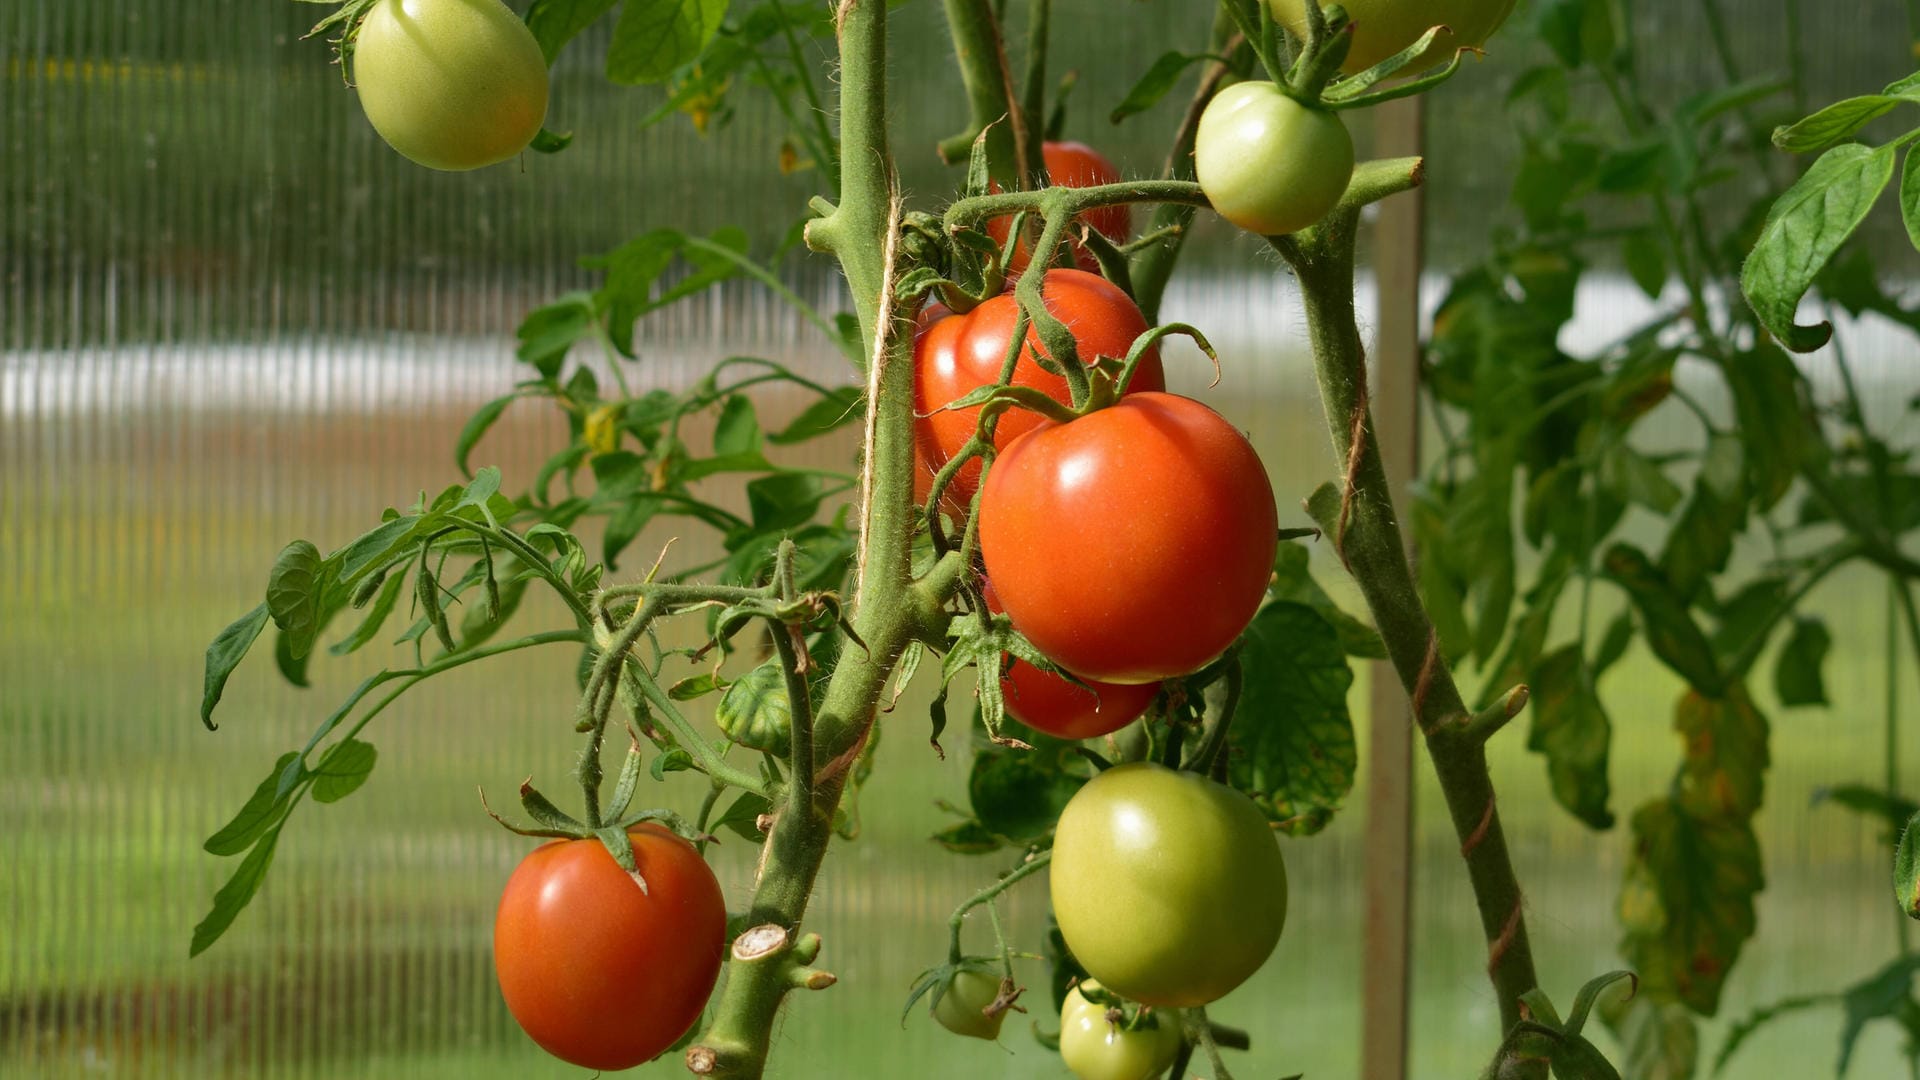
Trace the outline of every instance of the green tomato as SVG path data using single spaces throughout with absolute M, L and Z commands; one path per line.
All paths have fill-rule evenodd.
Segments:
M 1349 74 L 1360 72 L 1409 47 L 1435 25 L 1446 25 L 1452 33 L 1439 35 L 1431 47 L 1398 74 L 1411 75 L 1450 58 L 1458 48 L 1481 45 L 1503 24 L 1515 5 L 1515 0 L 1340 0 L 1354 25 L 1353 40 L 1341 70 Z M 1305 0 L 1271 0 L 1275 18 L 1303 40 L 1306 35 Z
M 975 970 L 963 969 L 955 974 L 931 1009 L 934 1019 L 948 1030 L 958 1035 L 988 1040 L 997 1040 L 1006 1012 L 989 1015 L 984 1011 L 998 999 L 1000 988 L 999 977 Z
M 544 55 L 528 28 L 499 0 L 381 0 L 365 17 L 353 41 L 352 74 L 362 106 L 374 129 L 398 152 L 422 166 L 449 171 L 470 170 L 512 158 L 524 150 L 541 129 L 547 110 L 549 83 Z
M 1354 147 L 1344 123 L 1332 112 L 1303 105 L 1269 82 L 1243 82 L 1219 92 L 1204 110 L 1195 134 L 1196 178 L 1217 212 L 1236 225 L 1262 235 L 1288 234 L 1313 225 L 1336 205 L 1348 186 L 1354 167 Z
M 1078 986 L 1069 990 L 1062 1005 L 1060 1047 L 1063 1061 L 1079 1080 L 1154 1080 L 1172 1064 L 1181 1044 L 1180 1031 L 1170 1017 L 1155 1018 L 1152 1026 L 1126 1030 L 1121 1024 L 1108 1020 L 1106 1008 L 1086 999 Z M 1097 989 L 1099 984 L 1089 979 L 1084 985 Z
M 1188 1007 L 1207 1004 L 1229 993 L 1259 969 L 1277 944 L 1285 919 L 1289 888 L 1278 843 L 1262 814 L 1246 796 L 1195 773 L 1137 761 L 1108 769 L 1080 788 L 1059 816 L 1050 871 L 1052 904 L 1061 934 L 1073 955 L 1090 975 L 1123 997 L 1159 1007 Z

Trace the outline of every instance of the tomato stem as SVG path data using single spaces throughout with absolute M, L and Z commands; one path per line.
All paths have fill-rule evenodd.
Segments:
M 980 890 L 960 903 L 949 918 L 950 946 L 949 963 L 958 963 L 962 958 L 961 935 L 966 915 L 974 908 L 990 902 L 1020 881 L 1050 864 L 1052 852 L 1048 850 L 1029 855 L 1024 862 L 1005 873 L 994 883 Z
M 1367 405 L 1364 351 L 1354 308 L 1354 253 L 1360 206 L 1380 189 L 1351 192 L 1327 219 L 1303 233 L 1269 240 L 1293 268 L 1302 290 L 1315 357 L 1316 374 L 1333 446 L 1348 483 L 1334 532 L 1340 554 L 1361 589 L 1403 686 L 1407 689 L 1461 846 L 1489 950 L 1488 973 L 1496 992 L 1505 1031 L 1521 1021 L 1521 997 L 1537 985 L 1519 887 L 1501 824 L 1483 742 L 1467 730 L 1468 711 L 1446 663 L 1439 655 L 1436 633 L 1415 585 Z M 1398 170 L 1404 183 L 1418 183 L 1418 168 Z M 1378 178 L 1356 171 L 1356 188 Z

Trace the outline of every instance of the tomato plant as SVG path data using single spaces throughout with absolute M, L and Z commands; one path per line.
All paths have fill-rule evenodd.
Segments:
M 979 406 L 948 410 L 942 407 L 982 386 L 995 383 L 1005 363 L 1019 317 L 1018 303 L 1012 295 L 993 296 L 961 316 L 936 303 L 920 316 L 914 347 L 917 472 L 928 479 L 974 436 L 979 420 Z M 1080 362 L 1090 363 L 1097 357 L 1125 358 L 1136 339 L 1149 329 L 1143 316 L 1127 294 L 1097 274 L 1065 268 L 1047 270 L 1041 292 L 1048 310 L 1071 330 Z M 1028 330 L 1010 384 L 1033 388 L 1064 404 L 1070 399 L 1067 378 L 1043 367 L 1039 360 L 1051 357 L 1033 329 Z M 1016 410 L 1000 415 L 994 434 L 994 446 L 1001 449 L 1042 422 L 1037 414 Z M 1143 357 L 1129 386 L 1132 391 L 1164 390 L 1164 375 L 1156 346 Z M 978 462 L 967 463 L 946 490 L 960 506 L 969 501 L 981 474 Z
M 1068 990 L 1061 1009 L 1060 1051 L 1063 1061 L 1079 1080 L 1155 1080 L 1176 1060 L 1182 1038 L 1177 1024 L 1170 1019 L 1154 1016 L 1127 1018 L 1122 1011 L 1087 999 L 1087 993 L 1098 993 L 1101 984 L 1090 979 Z
M 1196 178 L 1218 212 L 1233 223 L 1261 235 L 1289 234 L 1310 226 L 1330 212 L 1347 188 L 1354 167 L 1354 148 L 1344 123 L 1334 113 L 1304 104 L 1271 82 L 1244 82 L 1223 90 L 1209 103 L 1200 120 L 1195 139 Z
M 502 895 L 494 927 L 494 959 L 501 992 L 517 1023 L 545 1050 L 573 1064 L 600 1070 L 627 1069 L 660 1055 L 697 1021 L 717 978 L 725 947 L 726 909 L 718 881 L 692 845 L 661 826 L 645 822 L 628 831 L 639 879 L 621 868 L 598 839 L 552 841 L 529 853 L 510 877 Z
M 1448 58 L 1457 49 L 1482 46 L 1509 16 L 1517 0 L 1350 0 L 1342 4 L 1354 26 L 1351 46 L 1341 69 L 1350 74 L 1360 72 L 1412 46 L 1433 27 L 1445 25 L 1448 29 L 1403 72 L 1412 73 Z M 1308 0 L 1272 0 L 1275 17 L 1297 34 L 1304 35 L 1307 17 L 1305 6 Z
M 1121 181 L 1119 170 L 1107 157 L 1094 148 L 1082 142 L 1048 140 L 1043 145 L 1043 158 L 1051 185 L 1061 187 L 1091 187 Z M 1090 209 L 1077 219 L 1117 245 L 1126 243 L 1131 231 L 1131 211 L 1125 203 Z M 1008 267 L 1009 275 L 1019 275 L 1027 266 L 1031 257 L 1030 244 L 1022 237 L 1011 256 Z M 1094 254 L 1077 240 L 1070 240 L 1069 249 L 1076 265 L 1090 270 L 1097 266 Z M 987 230 L 996 243 L 1005 245 L 1012 222 L 1007 216 L 988 219 Z
M 998 1000 L 1001 983 L 999 976 L 969 968 L 955 972 L 931 1007 L 932 1016 L 941 1026 L 958 1035 L 992 1041 L 998 1039 L 1005 1016 L 1005 1011 L 989 1013 L 988 1009 Z
M 1106 682 L 1143 683 L 1194 672 L 1225 650 L 1248 624 L 1264 595 L 1276 548 L 1277 513 L 1270 484 L 1252 446 L 1227 421 L 1198 401 L 1164 393 L 1138 393 L 1068 423 L 1042 422 L 1005 448 L 993 466 L 981 494 L 980 541 L 986 572 L 1015 627 L 1049 658 L 1084 677 Z
M 352 77 L 368 121 L 390 146 L 419 165 L 460 172 L 498 163 L 522 153 L 539 132 L 547 112 L 549 83 L 545 58 L 530 30 L 499 0 L 381 0 L 370 9 L 352 39 Z
M 1202 1006 L 1229 993 L 1262 966 L 1279 940 L 1287 912 L 1288 882 L 1281 854 L 1266 820 L 1244 795 L 1200 775 L 1143 761 L 1111 767 L 1081 788 L 1061 814 L 1054 841 L 1051 882 L 1054 912 L 1069 950 L 1093 977 L 1118 994 L 1150 1005 L 1176 1007 Z

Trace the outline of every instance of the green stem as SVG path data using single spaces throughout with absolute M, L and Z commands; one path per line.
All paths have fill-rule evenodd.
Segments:
M 688 235 L 684 238 L 685 246 L 731 263 L 744 274 L 763 284 L 790 305 L 831 340 L 838 340 L 838 329 L 816 309 L 788 287 L 771 271 L 740 252 L 700 237 Z
M 1090 209 L 1135 202 L 1177 203 L 1197 207 L 1211 206 L 1196 182 L 1171 180 L 1142 180 L 1087 187 L 1005 192 L 962 199 L 949 206 L 943 218 L 946 227 L 954 231 L 981 223 L 988 218 L 1013 215 L 1017 213 L 1050 211 L 1058 206 L 1069 220 Z
M 1039 853 L 1004 875 L 993 884 L 982 889 L 959 904 L 949 918 L 950 946 L 949 962 L 958 962 L 964 954 L 961 947 L 961 933 L 966 915 L 974 908 L 990 902 L 1015 884 L 1050 864 L 1051 851 Z
M 1019 186 L 1042 186 L 1048 181 L 1043 152 L 1046 78 L 1051 7 L 1052 0 L 1029 0 L 1028 35 L 1026 65 L 1023 75 L 1021 110 L 1024 159 L 1028 178 Z
M 974 142 L 985 132 L 990 175 L 1005 188 L 1023 187 L 1025 150 L 1022 140 L 1016 140 L 1016 130 L 1025 126 L 1018 114 L 999 18 L 989 0 L 946 0 L 944 8 L 969 107 L 968 128 L 940 142 L 937 153 L 947 162 L 966 161 Z
M 1489 950 L 1488 973 L 1495 990 L 1504 1031 L 1521 1020 L 1520 998 L 1537 984 L 1519 887 L 1499 817 L 1483 741 L 1465 729 L 1471 719 L 1448 667 L 1438 656 L 1437 637 L 1415 586 L 1368 408 L 1364 352 L 1354 302 L 1354 243 L 1360 212 L 1349 204 L 1306 233 L 1271 241 L 1293 267 L 1304 297 L 1320 392 L 1336 456 L 1349 480 L 1347 523 L 1338 549 L 1363 593 L 1401 681 L 1408 692 L 1458 837 Z
M 1899 720 L 1897 704 L 1897 687 L 1900 668 L 1897 662 L 1897 648 L 1890 609 L 1889 616 L 1887 711 L 1884 736 L 1885 787 L 1889 799 L 1897 799 L 1900 794 L 1899 747 Z M 1920 612 L 1916 608 L 1910 581 L 1896 577 L 1892 583 L 1894 598 L 1904 619 L 1907 633 L 1916 655 L 1920 657 Z M 1904 957 L 1912 952 L 1910 920 L 1903 916 L 1897 920 L 1899 949 Z
M 770 0 L 770 5 L 776 13 L 784 35 L 795 74 L 801 84 L 814 126 L 814 136 L 827 155 L 822 164 L 827 170 L 831 190 L 837 191 L 839 184 L 839 169 L 838 148 L 832 131 L 828 124 L 826 110 L 813 81 L 813 65 L 808 63 L 802 51 L 798 37 L 779 0 Z
M 1156 208 L 1144 234 L 1170 233 L 1170 239 L 1141 248 L 1131 256 L 1129 271 L 1134 295 L 1149 325 L 1157 324 L 1160 305 L 1198 207 L 1185 203 L 1168 203 Z M 1225 5 L 1218 5 L 1207 51 L 1227 58 L 1206 66 L 1176 133 L 1164 170 L 1164 179 L 1190 182 L 1195 178 L 1193 153 L 1198 121 L 1225 77 L 1234 70 L 1231 57 L 1246 55 L 1245 45 L 1238 37 L 1233 18 Z
M 854 760 L 866 742 L 888 680 L 902 650 L 936 615 L 954 575 L 945 571 L 940 592 L 923 589 L 912 581 L 913 392 L 911 320 L 894 309 L 898 207 L 886 125 L 886 1 L 841 0 L 836 15 L 840 49 L 841 94 L 842 198 L 838 207 L 815 200 L 824 215 L 807 226 L 809 245 L 838 257 L 858 315 L 869 363 L 864 438 L 862 503 L 853 620 L 861 644 L 846 642 L 813 722 L 813 748 L 818 760 L 811 813 L 777 812 L 765 842 L 747 923 L 784 929 L 786 942 L 794 941 L 832 834 L 830 824 Z M 696 1075 L 753 1078 L 763 1076 L 778 1010 L 814 950 L 788 945 L 744 955 L 736 942 L 727 982 L 708 1028 L 686 1053 L 687 1065 Z
M 1225 693 L 1219 715 L 1209 729 L 1201 745 L 1187 764 L 1188 769 L 1205 775 L 1211 770 L 1216 759 L 1226 744 L 1228 731 L 1236 713 L 1245 678 L 1237 651 L 1231 658 L 1225 670 Z
M 1726 664 L 1728 680 L 1740 680 L 1750 671 L 1761 655 L 1774 628 L 1782 621 L 1789 617 L 1810 592 L 1823 580 L 1842 565 L 1861 554 L 1861 544 L 1849 538 L 1829 548 L 1817 559 L 1794 589 L 1777 603 L 1740 652 Z

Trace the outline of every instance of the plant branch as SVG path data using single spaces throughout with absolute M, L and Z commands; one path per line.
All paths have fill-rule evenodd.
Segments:
M 973 908 L 989 903 L 1013 885 L 1050 864 L 1051 850 L 1030 856 L 1027 861 L 1009 871 L 993 884 L 982 889 L 958 905 L 949 920 L 950 944 L 949 962 L 958 962 L 963 955 L 961 947 L 961 933 L 965 917 Z
M 1489 951 L 1487 971 L 1495 989 L 1504 1031 L 1521 1021 L 1520 998 L 1537 985 L 1520 892 L 1498 813 L 1483 741 L 1469 734 L 1463 719 L 1469 715 L 1451 673 L 1439 655 L 1437 636 L 1415 586 L 1368 408 L 1364 352 L 1354 305 L 1354 248 L 1359 212 L 1351 200 L 1317 227 L 1273 242 L 1294 269 L 1304 298 L 1321 397 L 1334 449 L 1348 481 L 1335 544 L 1361 589 L 1396 670 L 1408 693 L 1458 836 Z

